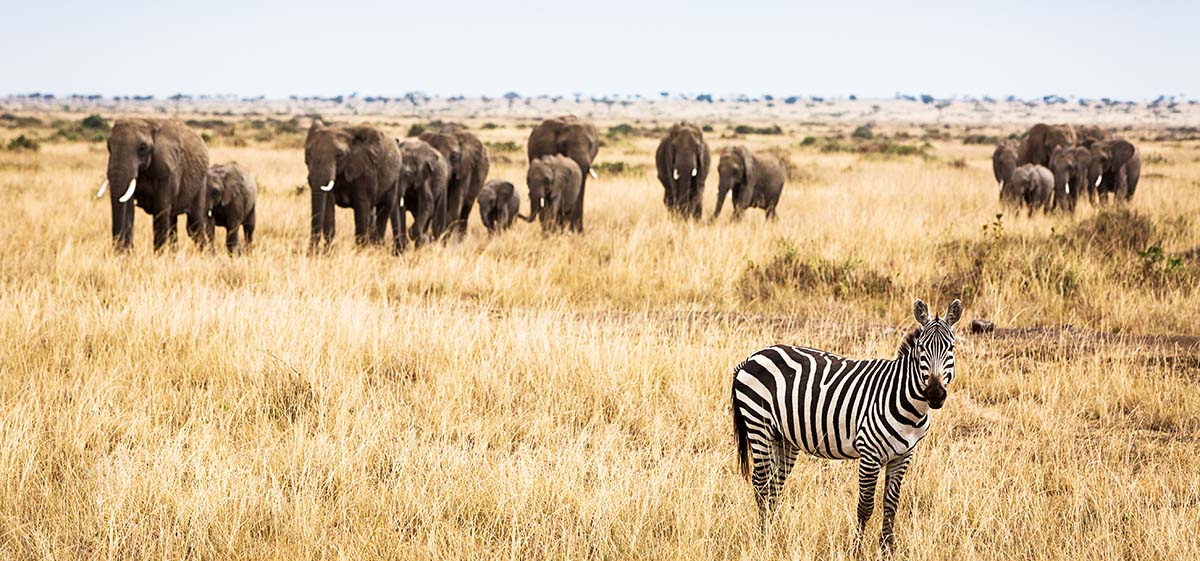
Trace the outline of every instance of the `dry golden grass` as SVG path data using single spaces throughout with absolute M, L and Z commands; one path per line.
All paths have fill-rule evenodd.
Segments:
M 212 161 L 236 159 L 260 176 L 258 245 L 248 257 L 200 253 L 185 239 L 176 251 L 153 255 L 148 216 L 138 211 L 134 253 L 118 257 L 110 250 L 108 202 L 91 198 L 105 171 L 103 144 L 45 144 L 38 153 L 0 152 L 0 208 L 6 209 L 0 252 L 0 482 L 0 558 L 473 559 L 852 559 L 855 464 L 802 459 L 790 478 L 774 528 L 760 534 L 751 487 L 737 475 L 728 406 L 731 368 L 751 352 L 777 342 L 813 345 L 852 356 L 891 356 L 917 296 L 943 310 L 953 294 L 966 296 L 966 318 L 987 317 L 1003 328 L 1047 328 L 960 337 L 957 380 L 906 480 L 897 524 L 900 559 L 1200 559 L 1200 391 L 1200 356 L 1193 339 L 1141 336 L 1200 335 L 1196 254 L 1172 265 L 1168 259 L 1200 245 L 1200 147 L 1195 142 L 1142 144 L 1165 159 L 1147 166 L 1133 208 L 1152 230 L 1133 240 L 1165 249 L 1163 262 L 1079 240 L 1097 213 L 1087 205 L 1075 218 L 1003 216 L 998 229 L 988 147 L 936 140 L 932 159 L 872 157 L 799 148 L 800 132 L 785 137 L 750 137 L 752 147 L 786 146 L 804 178 L 785 189 L 778 223 L 765 223 L 757 210 L 741 223 L 689 224 L 668 220 L 653 172 L 653 138 L 610 140 L 598 159 L 646 166 L 644 174 L 604 177 L 588 186 L 586 235 L 547 237 L 525 223 L 490 241 L 473 215 L 467 241 L 392 258 L 384 249 L 354 249 L 350 212 L 339 211 L 339 243 L 330 256 L 306 256 L 309 197 L 294 188 L 305 178 L 302 153 L 267 142 L 213 143 Z M 524 142 L 529 129 L 506 126 L 480 132 L 486 140 Z M 491 172 L 523 186 L 523 151 Z M 866 559 L 875 557 L 878 511 L 866 539 Z M 709 137 L 715 151 L 729 142 L 720 128 Z M 715 171 L 706 198 L 706 213 L 714 207 Z

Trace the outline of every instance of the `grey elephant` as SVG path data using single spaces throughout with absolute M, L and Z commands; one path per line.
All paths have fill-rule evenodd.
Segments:
M 473 206 L 490 169 L 490 159 L 484 146 L 478 137 L 466 130 L 465 126 L 458 124 L 446 124 L 437 131 L 425 131 L 418 138 L 428 143 L 436 149 L 445 157 L 449 171 L 446 203 L 448 215 L 447 228 L 461 239 L 467 231 L 467 223 Z
M 1017 166 L 1018 152 L 1019 142 L 1015 140 L 1007 140 L 998 144 L 993 153 L 993 170 L 995 179 L 1001 187 L 1010 179 L 1013 172 Z
M 513 222 L 519 215 L 520 200 L 515 187 L 511 182 L 502 180 L 489 180 L 484 185 L 478 196 L 480 218 L 490 234 L 499 233 L 509 228 Z
M 1048 213 L 1052 209 L 1054 180 L 1053 175 L 1047 167 L 1033 164 L 1024 164 L 1017 168 L 1010 179 L 1001 190 L 1000 197 L 1001 202 L 1007 206 L 1018 208 L 1024 205 L 1029 207 L 1029 216 L 1033 215 L 1035 209 L 1039 208 Z
M 1088 170 L 1092 154 L 1086 146 L 1068 146 L 1057 146 L 1051 156 L 1049 168 L 1054 176 L 1054 207 L 1069 212 L 1074 212 L 1078 198 L 1083 192 L 1094 198 L 1094 192 L 1088 178 Z
M 1077 136 L 1074 128 L 1071 124 L 1050 125 L 1039 123 L 1032 126 L 1022 139 L 1018 147 L 1017 166 L 1029 163 L 1048 167 L 1050 157 L 1056 147 L 1063 146 L 1072 146 L 1077 144 Z
M 135 205 L 153 217 L 154 247 L 158 251 L 165 243 L 175 244 L 177 237 L 177 217 L 182 214 L 187 215 L 187 233 L 199 245 L 204 248 L 209 241 L 207 223 L 208 204 L 206 187 L 209 158 L 207 147 L 201 137 L 180 121 L 160 119 L 120 119 L 115 122 L 107 141 L 108 158 L 106 179 L 97 194 L 97 198 L 109 192 L 112 220 L 112 234 L 116 251 L 127 251 L 132 245 Z
M 257 184 L 254 176 L 249 174 L 236 162 L 210 166 L 207 175 L 208 197 L 210 207 L 209 238 L 213 238 L 215 227 L 219 226 L 225 229 L 225 244 L 228 251 L 232 253 L 240 249 L 239 236 L 239 228 L 245 235 L 247 245 L 253 244 L 256 222 L 256 210 Z
M 1076 125 L 1074 128 L 1076 133 L 1077 141 L 1079 145 L 1089 146 L 1094 142 L 1110 140 L 1114 138 L 1113 134 L 1108 130 L 1099 126 L 1085 125 Z
M 400 210 L 400 231 L 406 231 L 407 212 L 413 215 L 413 222 L 408 234 L 418 248 L 432 240 L 441 238 L 453 216 L 447 207 L 447 198 L 450 167 L 444 156 L 428 143 L 417 138 L 404 141 L 397 141 L 401 156 L 400 186 L 397 194 Z M 406 243 L 401 242 L 401 252 L 406 248 Z
M 702 211 L 702 196 L 705 182 L 709 169 L 710 157 L 708 145 L 704 139 L 702 130 L 694 124 L 683 122 L 673 125 L 666 136 L 661 140 L 656 152 L 656 165 L 659 179 L 664 188 L 664 201 L 670 212 L 680 217 L 700 219 Z
M 354 209 L 355 239 L 359 245 L 381 242 L 389 219 L 392 223 L 394 252 L 403 250 L 404 236 L 397 196 L 401 163 L 399 149 L 395 141 L 376 128 L 369 126 L 327 126 L 315 119 L 308 131 L 305 144 L 305 161 L 308 168 L 308 181 L 312 194 L 312 212 L 310 250 L 316 250 L 323 236 L 327 246 L 331 243 L 335 233 L 334 206 Z
M 1128 201 L 1133 197 L 1139 181 L 1142 162 L 1140 152 L 1135 145 L 1126 140 L 1120 138 L 1092 143 L 1090 147 L 1091 157 L 1089 168 L 1089 179 L 1100 203 L 1107 203 L 1110 193 L 1116 201 Z
M 766 219 L 773 221 L 776 217 L 776 209 L 782 190 L 787 178 L 787 164 L 777 156 L 769 154 L 758 155 L 750 151 L 746 146 L 728 146 L 721 151 L 718 164 L 719 183 L 716 207 L 713 216 L 714 220 L 718 217 L 722 209 L 727 192 L 732 191 L 733 220 L 739 220 L 745 209 L 753 207 L 766 210 Z
M 584 203 L 588 176 L 597 177 L 591 165 L 598 153 L 600 144 L 596 128 L 589 122 L 580 119 L 572 115 L 565 115 L 545 120 L 532 130 L 527 145 L 527 155 L 531 163 L 538 159 L 548 155 L 562 155 L 574 161 L 581 174 L 578 194 L 570 213 L 571 219 L 569 225 L 572 231 L 583 233 L 584 226 Z
M 540 220 L 544 232 L 557 231 L 577 223 L 580 208 L 576 203 L 581 194 L 582 174 L 577 164 L 569 157 L 556 154 L 541 157 L 531 161 L 527 174 L 527 179 L 531 208 L 527 221 Z

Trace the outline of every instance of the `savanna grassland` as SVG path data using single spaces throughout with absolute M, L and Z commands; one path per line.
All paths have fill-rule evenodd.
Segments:
M 892 356 L 911 320 L 912 300 L 922 297 L 941 313 L 952 298 L 963 298 L 966 319 L 994 320 L 997 332 L 979 336 L 960 329 L 955 382 L 905 480 L 897 521 L 898 559 L 1198 559 L 1200 544 L 1200 138 L 1147 127 L 1121 132 L 1139 143 L 1146 161 L 1136 197 L 1127 208 L 1032 218 L 998 208 L 989 141 L 1025 128 L 887 124 L 861 131 L 837 122 L 783 122 L 778 134 L 758 134 L 714 117 L 707 137 L 715 152 L 731 142 L 784 151 L 793 164 L 775 224 L 753 211 L 741 222 L 685 223 L 668 219 L 654 171 L 653 150 L 667 121 L 595 120 L 604 137 L 599 180 L 588 183 L 585 235 L 546 236 L 528 223 L 490 240 L 474 214 L 466 241 L 392 257 L 385 248 L 354 248 L 351 212 L 339 209 L 337 246 L 327 255 L 306 255 L 309 204 L 301 142 L 308 119 L 182 116 L 204 131 L 214 162 L 237 160 L 259 177 L 257 244 L 248 256 L 201 252 L 184 235 L 175 251 L 152 253 L 149 217 L 138 210 L 133 253 L 117 257 L 110 248 L 108 200 L 93 198 L 106 170 L 103 128 L 75 130 L 75 113 L 0 121 L 0 145 L 23 135 L 40 146 L 0 150 L 0 338 L 0 557 L 15 559 L 853 559 L 855 464 L 803 458 L 792 472 L 773 528 L 760 533 L 752 490 L 736 470 L 729 406 L 732 367 L 770 343 L 805 344 L 852 356 Z M 533 120 L 495 116 L 466 121 L 490 146 L 493 177 L 509 178 L 524 192 L 525 140 Z M 357 117 L 404 137 L 414 119 Z M 876 557 L 878 508 L 862 556 Z M 711 215 L 717 186 L 714 158 L 704 208 Z

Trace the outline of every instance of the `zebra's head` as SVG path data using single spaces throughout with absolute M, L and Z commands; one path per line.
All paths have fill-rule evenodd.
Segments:
M 921 327 L 919 333 L 913 342 L 913 351 L 918 359 L 919 369 L 924 385 L 923 390 L 925 399 L 933 409 L 941 408 L 947 396 L 947 388 L 954 378 L 954 356 L 955 338 L 953 327 L 962 315 L 962 303 L 956 299 L 950 305 L 944 318 L 936 317 L 930 318 L 928 309 L 924 301 L 918 300 L 914 303 L 914 315 Z

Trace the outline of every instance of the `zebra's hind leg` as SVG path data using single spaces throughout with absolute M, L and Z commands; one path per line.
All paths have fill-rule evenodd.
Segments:
M 751 431 L 750 453 L 753 464 L 753 470 L 751 477 L 759 510 L 761 526 L 764 532 L 767 528 L 774 505 L 775 496 L 772 492 L 774 479 L 774 475 L 777 471 L 775 450 L 780 441 L 773 434 L 769 439 L 763 438 Z
M 785 440 L 781 439 L 776 441 L 774 446 L 775 460 L 775 468 L 770 483 L 770 495 L 773 499 L 777 500 L 781 493 L 782 488 L 794 465 L 799 451 L 797 447 Z
M 862 537 L 866 526 L 873 512 L 874 506 L 875 489 L 879 472 L 882 464 L 877 460 L 868 456 L 863 456 L 859 462 L 859 498 L 857 506 L 858 524 L 858 530 L 855 537 L 855 550 L 860 549 Z
M 880 540 L 880 547 L 885 556 L 890 554 L 893 548 L 894 540 L 894 520 L 898 505 L 901 484 L 911 458 L 911 452 L 903 456 L 892 460 L 887 465 L 882 532 Z

